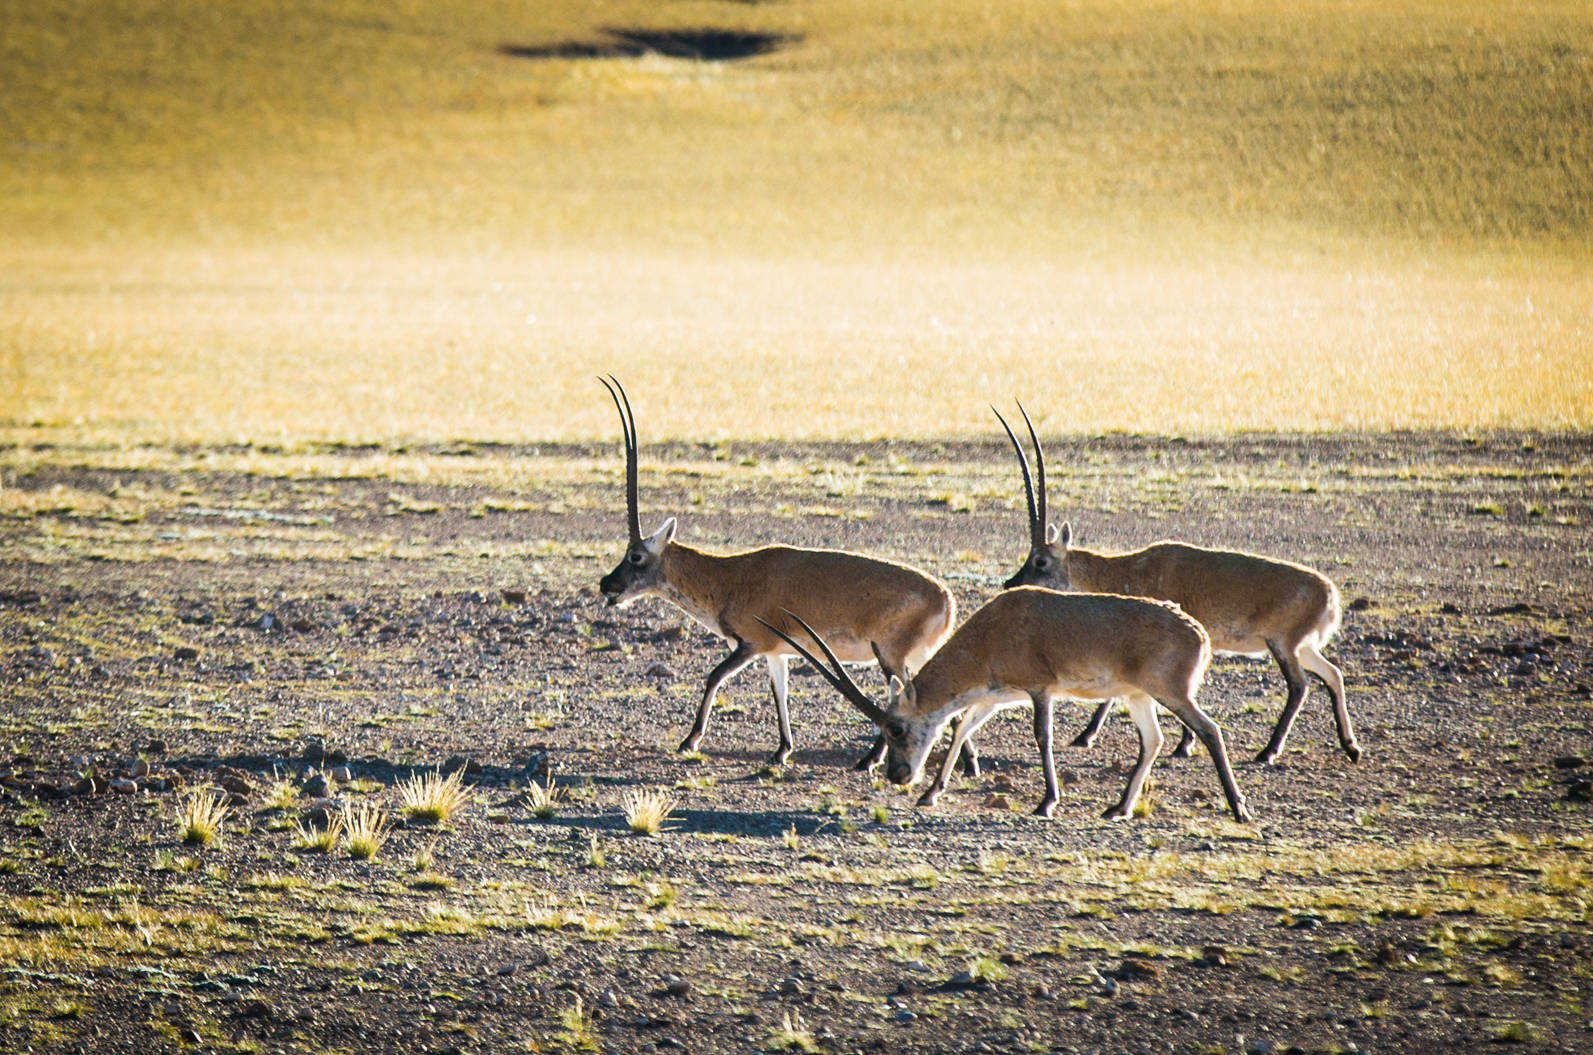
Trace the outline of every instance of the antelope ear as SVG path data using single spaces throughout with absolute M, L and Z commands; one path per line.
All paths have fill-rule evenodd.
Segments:
M 1065 550 L 1069 547 L 1072 536 L 1070 522 L 1064 522 L 1059 533 L 1054 525 L 1048 526 L 1047 539 L 1048 544 L 1055 543 L 1060 537 L 1061 547 Z
M 905 690 L 905 685 L 902 679 L 892 674 L 889 679 L 889 700 L 893 702 L 901 697 Z
M 670 517 L 650 536 L 643 540 L 643 545 L 647 552 L 656 556 L 673 540 L 677 526 L 675 517 Z

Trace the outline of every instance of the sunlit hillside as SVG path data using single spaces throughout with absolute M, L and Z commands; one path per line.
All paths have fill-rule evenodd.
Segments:
M 637 395 L 644 437 L 953 435 L 990 432 L 988 403 L 1020 393 L 1052 431 L 1593 424 L 1593 14 L 1583 2 L 1106 2 L 818 0 L 505 4 L 492 0 L 243 3 L 226 0 L 0 1 L 0 422 L 14 438 L 79 434 L 114 440 L 314 437 L 535 439 L 610 436 L 613 414 L 592 373 L 619 373 Z

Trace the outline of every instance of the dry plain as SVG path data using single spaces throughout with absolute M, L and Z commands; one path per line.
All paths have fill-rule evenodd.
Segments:
M 0 1051 L 1397 1051 L 1593 1048 L 1589 870 L 1589 426 L 1593 421 L 1593 20 L 1578 0 L 1394 2 L 713 0 L 566 2 L 337 0 L 0 0 Z M 1288 555 L 1332 575 L 1349 606 L 1335 647 L 1366 756 L 1347 763 L 1313 694 L 1280 765 L 1238 767 L 1256 824 L 1228 822 L 1207 759 L 1159 761 L 1143 817 L 1105 823 L 1133 749 L 1129 723 L 1115 719 L 1094 750 L 1062 752 L 1067 785 L 1054 821 L 1027 815 L 1040 790 L 1028 721 L 1016 715 L 983 735 L 988 768 L 931 808 L 850 768 L 868 730 L 815 676 L 794 678 L 797 754 L 776 770 L 768 690 L 749 670 L 726 693 L 700 756 L 673 752 L 719 644 L 662 604 L 604 611 L 594 590 L 623 536 L 618 437 L 595 374 L 611 371 L 638 397 L 644 523 L 679 514 L 686 540 L 720 548 L 778 541 L 857 548 L 918 563 L 949 581 L 966 613 L 989 596 L 1022 554 L 1017 475 L 986 408 L 1020 395 L 1051 444 L 1053 504 L 1091 546 L 1125 548 L 1165 536 Z M 1219 661 L 1202 696 L 1242 758 L 1260 747 L 1282 695 L 1268 666 Z M 466 802 L 443 823 L 402 817 L 400 786 L 444 766 L 462 770 Z M 346 804 L 394 824 L 372 857 L 314 834 Z M 179 817 L 197 793 L 232 797 L 215 843 L 185 842 Z M 675 797 L 658 835 L 629 832 L 623 797 L 649 789 Z
M 1064 797 L 1050 822 L 1027 815 L 1041 788 L 1026 719 L 991 725 L 983 777 L 958 783 L 933 810 L 849 767 L 868 742 L 867 726 L 814 676 L 794 678 L 797 751 L 788 767 L 764 767 L 775 736 L 766 685 L 750 671 L 730 686 L 699 756 L 674 753 L 718 643 L 657 602 L 604 610 L 594 586 L 620 552 L 622 496 L 617 446 L 137 450 L 45 447 L 8 451 L 0 657 L 5 686 L 0 1008 L 14 1050 L 535 1050 L 1410 1051 L 1516 1042 L 1535 1050 L 1587 1050 L 1590 1024 L 1589 847 L 1588 441 L 1582 435 L 1423 433 L 1176 440 L 1117 435 L 1052 441 L 1053 503 L 1096 546 L 1131 546 L 1165 535 L 1293 553 L 1337 578 L 1349 609 L 1336 647 L 1366 756 L 1351 765 L 1334 745 L 1325 699 L 1312 696 L 1280 765 L 1237 767 L 1257 823 L 1229 822 L 1206 758 L 1158 762 L 1145 817 L 1103 822 L 1133 754 L 1131 724 L 1115 718 L 1094 750 L 1063 749 Z M 966 610 L 990 595 L 1021 555 L 1022 511 L 1008 450 L 989 443 L 680 444 L 643 447 L 643 521 L 678 512 L 689 540 L 716 547 L 780 540 L 853 547 L 910 559 L 948 579 Z M 300 821 L 320 818 L 305 776 L 349 768 L 333 802 L 373 803 L 396 818 L 401 780 L 469 759 L 468 803 L 444 825 L 404 822 L 369 861 L 300 846 Z M 1258 662 L 1218 661 L 1202 695 L 1242 759 L 1260 747 L 1282 697 L 1276 674 Z M 184 844 L 176 816 L 194 790 L 224 786 L 238 796 L 217 846 Z M 657 836 L 629 833 L 621 798 L 644 788 L 669 791 L 675 808 Z M 136 793 L 71 793 L 83 774 L 117 779 L 140 757 L 151 767 Z M 548 776 L 562 797 L 544 819 L 526 799 Z M 1088 714 L 1062 710 L 1063 735 Z

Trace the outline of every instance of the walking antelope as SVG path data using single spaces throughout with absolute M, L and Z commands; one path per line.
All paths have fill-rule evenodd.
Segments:
M 909 681 L 892 676 L 888 706 L 882 709 L 857 687 L 821 636 L 794 614 L 787 612 L 830 662 L 826 666 L 779 626 L 765 624 L 811 662 L 850 701 L 881 728 L 887 744 L 887 778 L 901 786 L 920 779 L 929 751 L 952 716 L 962 715 L 943 763 L 918 805 L 933 805 L 947 784 L 956 754 L 970 736 L 1001 708 L 1032 702 L 1034 731 L 1047 788 L 1034 813 L 1050 817 L 1059 796 L 1052 747 L 1052 700 L 1058 696 L 1089 700 L 1124 696 L 1140 735 L 1140 755 L 1120 801 L 1103 815 L 1113 820 L 1131 816 L 1163 739 L 1154 711 L 1157 702 L 1175 714 L 1208 746 L 1232 814 L 1241 822 L 1251 819 L 1229 765 L 1221 730 L 1194 702 L 1211 654 L 1207 635 L 1200 625 L 1174 605 L 1150 599 L 1021 588 L 1003 591 L 972 615 Z
M 1361 757 L 1347 708 L 1341 671 L 1321 653 L 1340 624 L 1338 588 L 1322 574 L 1302 565 L 1237 551 L 1209 549 L 1174 541 L 1160 541 L 1126 554 L 1108 555 L 1070 546 L 1071 528 L 1066 522 L 1059 531 L 1047 521 L 1045 470 L 1041 446 L 1031 421 L 1019 404 L 1034 447 L 1037 481 L 1031 479 L 1026 453 L 1006 421 L 997 413 L 1018 455 L 1028 503 L 1031 549 L 1021 569 L 1004 584 L 1008 588 L 1026 585 L 1153 598 L 1174 602 L 1203 625 L 1216 652 L 1254 656 L 1272 654 L 1289 687 L 1286 703 L 1266 747 L 1256 756 L 1260 763 L 1271 763 L 1277 758 L 1309 690 L 1306 671 L 1321 679 L 1331 696 L 1340 745 L 1352 762 Z M 1090 746 L 1110 708 L 1110 700 L 1101 705 L 1073 745 Z M 1174 755 L 1189 754 L 1193 738 L 1187 726 Z
M 766 661 L 777 709 L 779 745 L 770 762 L 782 765 L 793 749 L 787 701 L 789 647 L 768 629 L 765 620 L 780 620 L 783 609 L 799 613 L 831 637 L 846 662 L 877 662 L 886 675 L 904 676 L 909 666 L 917 666 L 945 640 L 956 620 L 955 600 L 944 583 L 910 566 L 841 551 L 773 546 L 727 554 L 712 554 L 675 541 L 676 519 L 670 516 L 651 536 L 641 536 L 638 510 L 637 433 L 628 398 L 618 380 L 601 379 L 619 409 L 626 450 L 626 486 L 629 542 L 622 562 L 599 583 L 608 606 L 624 605 L 646 595 L 660 596 L 733 645 L 733 651 L 709 673 L 693 725 L 678 750 L 695 750 L 704 736 L 711 708 L 720 685 L 760 656 Z M 875 765 L 885 751 L 882 737 L 858 767 Z M 977 766 L 971 751 L 964 765 Z

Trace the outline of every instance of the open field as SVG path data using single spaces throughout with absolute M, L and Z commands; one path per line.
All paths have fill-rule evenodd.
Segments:
M 1586 1051 L 1593 995 L 1587 730 L 1593 701 L 1588 524 L 1593 447 L 1580 433 L 1402 433 L 1190 441 L 1114 437 L 1052 442 L 1052 502 L 1094 546 L 1131 546 L 1165 535 L 1291 554 L 1337 579 L 1349 610 L 1332 654 L 1344 668 L 1365 757 L 1351 765 L 1336 748 L 1321 692 L 1309 700 L 1280 766 L 1236 768 L 1257 823 L 1231 824 L 1205 757 L 1157 764 L 1144 818 L 1104 823 L 1133 752 L 1130 724 L 1115 718 L 1093 751 L 1061 749 L 1066 786 L 1054 821 L 1026 815 L 1041 791 L 1026 717 L 987 726 L 984 776 L 955 784 L 934 810 L 848 767 L 869 741 L 865 725 L 813 676 L 793 679 L 797 751 L 787 768 L 763 767 L 775 739 L 765 685 L 750 672 L 730 685 L 699 756 L 673 753 L 719 645 L 662 604 L 600 609 L 594 583 L 620 555 L 622 492 L 614 447 L 13 447 L 1 452 L 0 537 L 0 904 L 0 1018 L 11 1050 L 408 1051 L 1426 1051 L 1519 1042 L 1530 1051 Z M 643 525 L 677 512 L 688 540 L 712 546 L 782 540 L 851 546 L 909 559 L 947 578 L 967 611 L 991 594 L 1022 554 L 1022 509 L 1008 450 L 992 444 L 691 444 L 643 449 Z M 368 805 L 397 820 L 400 786 L 456 758 L 472 760 L 464 804 L 443 823 L 404 822 L 365 860 L 302 829 Z M 1242 760 L 1264 742 L 1283 692 L 1269 665 L 1219 660 L 1202 696 Z M 183 842 L 179 815 L 197 789 L 236 796 L 213 844 Z M 621 808 L 627 792 L 658 789 L 675 800 L 660 834 L 631 835 Z M 125 794 L 110 787 L 139 758 L 151 767 Z M 303 786 L 310 772 L 342 777 L 325 790 Z M 1088 711 L 1059 711 L 1066 734 Z
M 1593 24 L 1582 2 L 1464 3 L 991 2 L 612 3 L 218 3 L 211 0 L 5 0 L 0 19 L 0 423 L 33 438 L 232 442 L 242 439 L 571 441 L 609 434 L 590 374 L 612 370 L 651 398 L 643 427 L 652 438 L 942 438 L 988 434 L 984 405 L 1022 391 L 1057 430 L 1205 433 L 1235 428 L 1587 427 L 1593 405 Z

